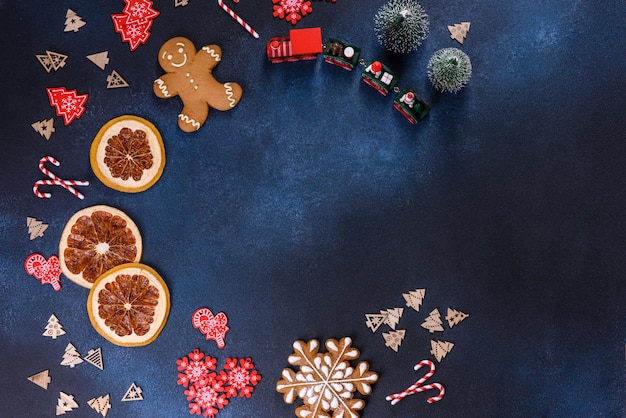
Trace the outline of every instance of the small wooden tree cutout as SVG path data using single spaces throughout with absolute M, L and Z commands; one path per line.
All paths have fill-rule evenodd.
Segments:
M 96 65 L 101 69 L 104 70 L 106 66 L 109 62 L 108 53 L 108 51 L 103 51 L 103 52 L 87 55 L 86 58 L 88 59 Z
M 73 10 L 69 9 L 66 11 L 65 26 L 64 32 L 69 32 L 71 31 L 76 32 L 86 24 L 81 17 L 76 14 Z
M 50 119 L 34 122 L 31 126 L 37 132 L 47 140 L 49 140 L 51 136 L 55 131 L 54 125 L 54 121 L 51 117 Z
M 429 316 L 425 319 L 421 326 L 426 329 L 431 333 L 438 331 L 444 331 L 443 324 L 440 313 L 436 307 L 434 310 L 430 312 Z
M 53 313 L 49 318 L 44 332 L 41 334 L 44 336 L 51 337 L 53 340 L 60 336 L 66 334 L 66 332 L 63 328 L 58 319 Z
M 127 82 L 114 70 L 113 70 L 111 74 L 107 77 L 107 89 L 118 88 L 127 87 L 129 86 Z
M 380 326 L 385 322 L 386 315 L 380 314 L 365 314 L 366 318 L 366 326 L 372 330 L 375 333 Z
M 78 364 L 82 363 L 83 359 L 74 346 L 69 342 L 67 346 L 66 346 L 62 361 L 60 364 L 65 366 L 69 366 L 70 368 L 74 368 Z
M 121 401 L 125 402 L 126 401 L 139 401 L 144 399 L 142 395 L 142 389 L 133 382 L 130 386 L 121 400 Z
M 188 5 L 189 0 L 175 0 L 175 7 L 184 6 Z
M 420 307 L 425 296 L 425 289 L 416 289 L 414 290 L 403 294 L 407 306 L 413 308 L 414 310 L 419 312 Z
M 431 340 L 431 350 L 430 352 L 437 360 L 439 362 L 451 351 L 454 346 L 454 343 L 446 341 Z
M 465 39 L 470 28 L 471 22 L 461 22 L 463 23 L 458 23 L 452 26 L 448 26 L 448 29 L 451 34 L 451 38 L 456 40 L 462 45 Z
M 393 330 L 382 334 L 385 340 L 385 346 L 386 346 L 397 352 L 405 336 L 406 330 Z
M 89 406 L 105 418 L 108 412 L 111 407 L 110 400 L 110 396 L 108 393 L 107 395 L 98 397 L 92 399 L 87 402 Z
M 45 231 L 48 227 L 48 224 L 45 224 L 41 221 L 31 217 L 27 217 L 27 226 L 31 241 L 39 237 L 43 237 Z
M 84 360 L 89 363 L 93 365 L 101 370 L 103 370 L 103 363 L 102 352 L 101 348 L 96 348 L 98 349 L 93 349 L 89 350 L 87 354 L 83 359 Z
M 63 392 L 60 392 L 57 404 L 56 411 L 56 416 L 62 415 L 79 407 L 75 400 L 73 395 L 69 395 Z
M 381 314 L 385 315 L 385 319 L 384 321 L 390 328 L 395 330 L 398 323 L 403 314 L 404 308 L 393 308 L 389 309 L 380 311 Z
M 50 51 L 46 51 L 46 54 L 37 54 L 36 56 L 39 61 L 46 71 L 46 72 L 50 73 L 52 70 L 56 71 L 64 66 L 68 56 L 57 52 Z
M 51 377 L 49 375 L 49 371 L 48 369 L 28 377 L 28 380 L 34 383 L 44 389 L 47 390 L 48 386 L 49 385 L 51 381 Z
M 447 311 L 447 314 L 445 318 L 448 322 L 449 327 L 451 328 L 455 325 L 456 325 L 468 317 L 469 317 L 469 314 L 453 309 L 449 307 Z

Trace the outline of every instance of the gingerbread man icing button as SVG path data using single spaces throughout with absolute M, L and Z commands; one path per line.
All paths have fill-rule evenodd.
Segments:
M 221 48 L 216 45 L 207 45 L 197 51 L 192 41 L 183 37 L 176 37 L 165 42 L 160 49 L 158 60 L 161 67 L 166 73 L 154 81 L 153 89 L 156 96 L 166 98 L 180 96 L 184 106 L 178 117 L 178 124 L 181 130 L 188 132 L 193 132 L 199 129 L 205 122 L 208 116 L 210 108 L 225 111 L 230 110 L 238 104 L 242 95 L 242 89 L 240 85 L 234 82 L 221 83 L 213 77 L 212 70 L 221 60 L 222 55 Z

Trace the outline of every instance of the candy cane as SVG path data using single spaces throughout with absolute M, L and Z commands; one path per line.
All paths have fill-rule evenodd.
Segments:
M 252 35 L 256 38 L 259 38 L 259 34 L 253 29 L 240 17 L 227 6 L 224 4 L 223 0 L 217 0 L 219 6 L 225 11 L 243 27 Z M 233 1 L 238 2 L 238 0 Z
M 432 376 L 435 372 L 435 366 L 433 362 L 429 360 L 422 360 L 414 366 L 414 370 L 417 370 L 423 366 L 427 365 L 431 368 L 424 376 L 404 391 L 387 396 L 385 399 L 389 401 L 394 405 L 407 396 L 432 389 L 439 389 L 439 395 L 428 398 L 427 402 L 432 403 L 441 400 L 445 394 L 445 389 L 443 385 L 439 383 L 434 383 L 422 386 L 422 384 Z
M 52 180 L 39 180 L 34 184 L 33 189 L 34 194 L 39 198 L 51 198 L 51 193 L 41 192 L 39 190 L 39 186 L 46 185 L 57 185 L 61 186 L 80 199 L 84 199 L 84 195 L 83 195 L 71 186 L 85 186 L 89 185 L 89 181 L 67 180 L 63 180 L 47 169 L 44 166 L 46 162 L 49 162 L 56 166 L 60 166 L 60 162 L 51 156 L 45 156 L 39 160 L 39 167 L 40 171 Z

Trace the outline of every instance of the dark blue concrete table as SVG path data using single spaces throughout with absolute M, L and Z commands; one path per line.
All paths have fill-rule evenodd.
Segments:
M 619 1 L 446 2 L 426 0 L 421 3 L 431 17 L 430 35 L 418 51 L 401 57 L 386 53 L 374 38 L 372 18 L 382 2 L 362 1 L 313 2 L 314 11 L 294 27 L 321 27 L 324 40 L 331 36 L 360 46 L 364 60 L 380 59 L 400 74 L 399 87 L 414 87 L 433 107 L 419 125 L 412 125 L 393 109 L 393 97 L 383 97 L 360 80 L 360 66 L 352 73 L 318 60 L 270 65 L 265 56 L 265 41 L 273 36 L 286 36 L 292 25 L 272 17 L 272 2 L 244 0 L 232 7 L 260 33 L 260 40 L 249 35 L 212 1 L 190 0 L 188 6 L 174 8 L 174 0 L 154 2 L 161 13 L 152 26 L 150 39 L 133 53 L 113 29 L 110 14 L 122 12 L 123 1 L 74 2 L 0 1 L 3 79 L 1 188 L 0 333 L 0 417 L 53 416 L 60 390 L 75 396 L 81 407 L 67 416 L 97 416 L 86 404 L 88 399 L 111 393 L 110 417 L 183 417 L 189 414 L 182 387 L 176 385 L 176 360 L 197 347 L 217 358 L 251 356 L 263 378 L 250 399 L 235 399 L 217 417 L 291 417 L 296 406 L 285 404 L 274 388 L 296 340 L 350 337 L 379 376 L 362 417 L 439 416 L 443 417 L 618 416 L 626 414 L 624 381 L 626 230 L 626 136 L 626 39 L 624 32 L 626 5 Z M 142 261 L 159 271 L 171 288 L 171 316 L 159 339 L 144 348 L 122 348 L 106 342 L 89 324 L 85 307 L 86 291 L 62 277 L 63 289 L 57 293 L 25 274 L 23 262 L 30 253 L 56 254 L 63 225 L 75 211 L 96 204 L 112 205 L 131 215 L 145 239 Z M 228 112 L 212 111 L 205 126 L 191 135 L 178 130 L 179 99 L 160 100 L 152 92 L 152 81 L 162 74 L 156 58 L 161 44 L 175 36 L 187 36 L 199 46 L 212 43 L 222 46 L 223 59 L 214 72 L 216 79 L 241 83 L 244 91 L 240 105 Z M 164 139 L 168 162 L 159 182 L 144 193 L 126 194 L 107 188 L 92 174 L 88 149 L 100 126 L 120 114 L 134 114 L 154 122 Z M 436 93 L 426 78 L 426 65 L 434 50 L 457 46 L 470 56 L 475 72 L 467 87 L 456 95 Z M 432 338 L 455 342 L 455 347 L 440 364 L 433 380 L 444 384 L 448 392 L 443 400 L 429 406 L 426 393 L 410 397 L 392 407 L 384 398 L 419 379 L 412 366 L 429 355 Z M 398 353 L 386 348 L 379 329 L 375 335 L 365 325 L 365 314 L 404 305 L 402 293 L 424 287 L 427 295 L 419 313 L 407 308 L 398 327 L 408 331 Z M 84 202 L 57 187 L 48 201 L 34 197 L 31 186 L 42 177 L 36 164 L 44 154 L 56 157 L 66 178 L 89 180 Z M 49 105 L 45 88 L 60 85 L 89 95 L 85 113 L 66 127 Z M 222 351 L 191 326 L 191 314 L 202 305 L 228 314 L 230 330 Z M 471 316 L 456 327 L 432 335 L 419 326 L 429 311 L 458 308 Z M 102 346 L 105 370 L 82 364 L 73 369 L 59 365 L 68 341 L 82 353 Z M 34 56 L 48 50 L 68 55 L 65 67 L 47 74 Z M 54 341 L 41 335 L 52 312 L 60 319 L 67 333 Z M 472 26 L 463 46 L 451 39 L 446 26 L 469 20 Z M 28 215 L 50 224 L 44 236 L 30 242 L 26 225 Z M 30 127 L 33 122 L 54 117 L 56 130 L 48 142 Z M 72 8 L 87 24 L 77 32 L 63 32 L 66 9 Z M 144 390 L 144 402 L 120 403 L 120 399 L 133 380 Z M 53 379 L 47 392 L 28 381 L 26 377 L 48 368 Z M 106 76 L 114 69 L 130 84 L 128 88 L 106 89 Z M 107 50 L 111 61 L 104 72 L 84 57 Z

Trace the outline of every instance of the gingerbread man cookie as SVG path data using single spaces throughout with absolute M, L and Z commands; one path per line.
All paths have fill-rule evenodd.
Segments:
M 178 117 L 178 125 L 184 132 L 192 132 L 198 130 L 204 123 L 208 116 L 210 107 L 223 111 L 229 110 L 238 104 L 242 95 L 242 89 L 240 85 L 234 82 L 220 83 L 212 76 L 212 71 L 221 59 L 221 48 L 216 45 L 203 46 L 199 52 L 190 40 L 183 37 L 176 37 L 165 42 L 160 49 L 158 60 L 161 67 L 166 73 L 154 81 L 153 90 L 157 97 L 168 98 L 179 95 L 183 103 L 183 108 Z

